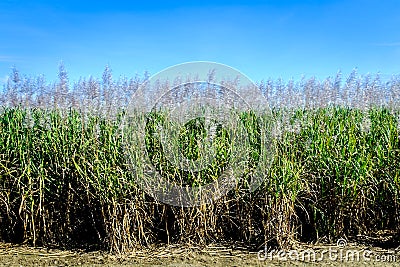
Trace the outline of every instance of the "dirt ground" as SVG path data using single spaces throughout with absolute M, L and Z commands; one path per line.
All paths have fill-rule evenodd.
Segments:
M 23 245 L 15 245 L 0 243 L 0 266 L 117 266 L 172 266 L 176 267 L 205 266 L 221 267 L 226 266 L 310 266 L 314 265 L 335 266 L 363 266 L 367 265 L 376 266 L 387 266 L 400 265 L 400 250 L 392 249 L 383 249 L 376 247 L 371 247 L 352 244 L 347 244 L 343 249 L 336 244 L 330 245 L 313 245 L 299 244 L 297 250 L 268 252 L 250 252 L 241 247 L 230 248 L 225 246 L 211 245 L 203 247 L 184 245 L 161 245 L 134 251 L 121 255 L 108 253 L 99 251 L 89 252 L 39 248 L 34 248 Z

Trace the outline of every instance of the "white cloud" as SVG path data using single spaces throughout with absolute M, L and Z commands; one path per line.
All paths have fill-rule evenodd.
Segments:
M 372 44 L 376 46 L 389 47 L 400 47 L 400 42 L 390 42 L 386 43 L 378 43 Z
M 14 58 L 10 56 L 4 55 L 0 55 L 0 62 L 12 62 Z
M 9 55 L 1 55 L 0 53 L 0 64 L 1 62 L 5 63 L 9 63 L 22 62 L 22 58 Z

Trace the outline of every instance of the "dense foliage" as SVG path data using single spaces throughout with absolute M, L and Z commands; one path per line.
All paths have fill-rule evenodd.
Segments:
M 65 91 L 76 98 L 64 98 L 61 105 L 46 104 L 33 97 L 25 103 L 20 100 L 27 96 L 18 92 L 17 81 L 11 81 L 3 95 L 10 97 L 15 88 L 15 103 L 4 102 L 0 118 L 0 240 L 16 242 L 27 241 L 36 245 L 57 245 L 67 247 L 97 247 L 120 251 L 157 242 L 185 242 L 240 241 L 256 248 L 266 242 L 276 241 L 280 246 L 287 246 L 296 240 L 310 241 L 325 237 L 332 241 L 339 236 L 352 236 L 384 230 L 399 232 L 400 174 L 400 141 L 399 112 L 395 93 L 400 84 L 394 80 L 389 84 L 393 90 L 382 93 L 367 105 L 351 105 L 347 102 L 322 104 L 318 107 L 315 101 L 296 105 L 273 104 L 272 114 L 264 114 L 271 123 L 273 163 L 266 171 L 264 183 L 253 193 L 245 192 L 246 184 L 240 184 L 213 204 L 189 208 L 168 206 L 155 200 L 139 187 L 125 155 L 123 134 L 130 126 L 120 127 L 124 117 L 124 106 L 108 106 L 107 94 L 109 89 L 119 87 L 109 78 L 110 70 L 106 69 L 103 82 L 93 87 L 103 91 L 100 101 L 83 94 L 78 99 L 74 91 Z M 217 126 L 215 143 L 217 148 L 215 159 L 205 171 L 193 173 L 176 170 L 163 155 L 162 146 L 156 135 L 156 122 L 167 123 L 161 113 L 147 113 L 146 148 L 152 162 L 162 174 L 185 185 L 200 186 L 214 180 L 230 162 L 230 139 L 226 129 Z M 208 134 L 200 117 L 183 125 L 176 141 L 186 158 L 200 158 L 197 144 Z M 259 119 L 253 113 L 243 114 L 239 116 L 250 138 L 249 160 L 246 173 L 250 173 L 259 160 L 259 131 L 256 124 Z M 307 99 L 306 90 L 318 91 L 317 81 L 305 82 L 303 101 Z M 353 103 L 356 91 L 339 85 L 336 96 L 347 90 Z M 359 82 L 355 88 L 365 92 L 369 90 Z M 66 105 L 73 99 L 85 104 Z M 299 91 L 286 96 L 294 98 L 301 95 Z M 82 109 L 89 101 L 93 109 Z M 345 84 L 357 84 L 357 77 Z M 129 89 L 125 88 L 127 94 L 118 96 L 129 98 Z M 131 91 L 135 87 L 131 81 Z

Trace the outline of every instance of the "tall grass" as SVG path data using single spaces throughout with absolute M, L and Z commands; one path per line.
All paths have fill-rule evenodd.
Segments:
M 286 247 L 297 241 L 311 241 L 323 238 L 333 241 L 340 236 L 353 236 L 384 230 L 399 232 L 399 205 L 400 151 L 397 91 L 400 83 L 394 78 L 384 85 L 376 79 L 372 81 L 352 75 L 344 84 L 338 79 L 319 82 L 314 79 L 284 85 L 280 82 L 260 84 L 260 88 L 272 104 L 272 114 L 241 113 L 239 118 L 249 138 L 248 160 L 244 166 L 243 182 L 260 159 L 260 131 L 256 123 L 261 120 L 271 122 L 271 134 L 274 145 L 272 165 L 266 170 L 264 183 L 254 192 L 247 192 L 245 182 L 238 185 L 212 204 L 193 207 L 175 207 L 160 203 L 138 185 L 131 163 L 127 160 L 123 134 L 135 131 L 135 120 L 147 119 L 146 150 L 152 163 L 164 177 L 183 185 L 200 186 L 215 180 L 232 161 L 230 136 L 224 127 L 216 124 L 214 145 L 217 155 L 207 168 L 199 172 L 182 171 L 168 161 L 156 131 L 159 123 L 169 125 L 168 119 L 161 113 L 140 114 L 131 118 L 132 123 L 121 129 L 125 114 L 124 99 L 128 99 L 139 83 L 139 79 L 123 82 L 110 80 L 110 70 L 106 70 L 102 83 L 94 79 L 77 83 L 74 90 L 66 91 L 58 98 L 64 97 L 62 104 L 50 105 L 42 99 L 50 93 L 28 94 L 17 89 L 25 82 L 16 78 L 8 84 L 3 96 L 3 109 L 0 114 L 0 240 L 50 246 L 98 248 L 122 251 L 159 242 L 193 242 L 197 243 L 239 241 L 256 248 L 266 243 Z M 198 145 L 210 129 L 206 129 L 201 117 L 182 125 L 175 141 L 185 157 L 195 159 L 202 157 Z M 135 154 L 136 163 L 145 162 L 144 156 L 133 143 L 130 148 Z M 120 104 L 118 109 L 110 104 L 118 95 Z M 63 87 L 67 86 L 64 73 Z

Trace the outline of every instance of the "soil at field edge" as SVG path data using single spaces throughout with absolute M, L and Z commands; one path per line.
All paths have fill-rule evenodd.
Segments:
M 200 247 L 185 245 L 160 245 L 123 254 L 113 254 L 102 251 L 89 252 L 53 249 L 39 248 L 34 248 L 24 245 L 15 245 L 0 243 L 0 266 L 92 266 L 96 265 L 107 266 L 185 266 L 211 266 L 215 267 L 230 266 L 309 266 L 313 265 L 336 266 L 363 266 L 367 265 L 380 266 L 390 266 L 400 263 L 400 251 L 393 249 L 386 249 L 350 244 L 341 251 L 336 245 L 300 245 L 296 253 L 277 256 L 270 254 L 251 252 L 239 247 L 233 248 L 215 245 Z M 315 260 L 307 257 L 301 259 L 301 253 L 311 248 L 317 256 Z M 336 251 L 337 258 L 328 256 L 330 250 Z M 354 250 L 359 254 L 360 258 L 354 257 Z M 363 254 L 367 250 L 367 259 Z M 344 256 L 350 251 L 349 257 Z

